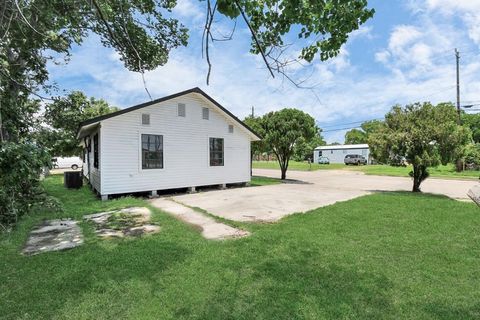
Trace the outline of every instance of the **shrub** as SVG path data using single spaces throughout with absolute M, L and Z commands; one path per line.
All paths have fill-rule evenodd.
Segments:
M 478 169 L 480 165 L 480 144 L 476 143 L 473 143 L 466 146 L 464 152 L 464 157 L 467 168 Z
M 0 225 L 3 229 L 7 229 L 12 226 L 17 222 L 19 217 L 31 211 L 32 207 L 37 203 L 42 202 L 46 204 L 55 202 L 46 196 L 43 189 L 40 184 L 40 175 L 43 168 L 50 165 L 50 155 L 42 149 L 31 143 L 21 143 L 5 142 L 0 145 Z

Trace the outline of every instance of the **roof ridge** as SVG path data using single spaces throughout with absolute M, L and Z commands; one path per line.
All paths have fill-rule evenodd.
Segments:
M 203 96 L 210 102 L 227 114 L 240 124 L 251 133 L 258 138 L 262 137 L 228 110 L 219 103 L 198 87 L 194 87 L 189 89 L 182 91 L 169 95 L 150 101 L 139 104 L 123 109 L 104 115 L 99 116 L 92 118 L 86 120 L 81 122 L 77 130 L 77 135 L 81 128 L 85 126 L 93 123 L 98 122 L 111 118 L 152 105 L 158 103 L 166 101 L 188 94 L 193 93 L 197 93 Z

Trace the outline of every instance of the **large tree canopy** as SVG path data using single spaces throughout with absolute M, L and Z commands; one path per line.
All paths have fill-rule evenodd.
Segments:
M 49 92 L 52 87 L 48 83 L 47 61 L 54 60 L 52 53 L 62 54 L 67 60 L 73 44 L 80 44 L 91 32 L 99 35 L 103 45 L 114 48 L 119 54 L 127 69 L 140 72 L 153 69 L 166 63 L 170 49 L 187 44 L 187 31 L 177 20 L 163 15 L 174 7 L 177 2 L 166 0 L 141 0 L 137 1 L 127 0 L 73 0 L 69 1 L 57 0 L 4 0 L 0 9 L 0 126 L 4 125 L 0 133 L 0 141 L 4 139 L 19 140 L 29 129 L 33 112 L 25 107 L 30 95 L 37 94 L 39 89 Z
M 294 153 L 294 149 L 296 144 L 303 141 L 309 141 L 315 137 L 319 131 L 314 118 L 300 110 L 287 108 L 279 111 L 271 112 L 263 116 L 264 135 L 263 139 L 266 145 L 268 145 L 276 156 L 280 166 L 281 172 L 281 179 L 285 179 L 289 163 Z
M 76 136 L 79 124 L 83 121 L 98 116 L 110 113 L 119 110 L 118 108 L 109 106 L 104 100 L 99 100 L 92 98 L 88 99 L 82 92 L 75 91 L 65 97 L 59 98 L 52 103 L 46 105 L 44 117 L 46 124 L 50 127 L 40 130 L 40 140 L 53 156 L 76 156 L 81 155 L 81 149 L 78 145 Z
M 394 162 L 399 158 L 404 157 L 414 167 L 410 174 L 413 179 L 413 186 L 412 191 L 419 192 L 422 181 L 428 177 L 428 167 L 434 167 L 441 163 L 445 164 L 455 159 L 459 152 L 470 140 L 470 129 L 457 125 L 457 119 L 458 115 L 454 106 L 449 103 L 443 103 L 436 106 L 429 103 L 415 103 L 404 107 L 396 106 L 385 116 L 385 125 L 378 131 L 371 135 L 368 141 L 375 159 L 388 163 Z

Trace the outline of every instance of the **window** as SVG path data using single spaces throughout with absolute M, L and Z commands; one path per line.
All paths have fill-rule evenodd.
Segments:
M 331 154 L 333 154 L 333 150 L 331 150 Z
M 179 117 L 185 117 L 186 115 L 186 105 L 182 103 L 179 103 L 177 109 L 177 113 Z
M 150 115 L 148 114 L 142 114 L 142 125 L 150 125 Z
M 94 168 L 98 168 L 99 166 L 99 146 L 98 134 L 95 134 L 93 137 L 93 148 L 94 164 Z
M 323 155 L 321 149 L 318 153 L 319 156 L 322 156 Z
M 206 120 L 209 120 L 209 109 L 204 107 L 203 109 L 202 107 L 202 118 Z
M 224 164 L 224 139 L 222 138 L 211 138 L 209 139 L 210 161 L 210 166 L 223 166 Z
M 141 134 L 142 146 L 142 169 L 159 169 L 163 168 L 163 136 L 161 135 Z
M 233 125 L 229 125 L 228 127 L 228 131 L 229 133 L 233 133 L 234 131 L 234 126 Z

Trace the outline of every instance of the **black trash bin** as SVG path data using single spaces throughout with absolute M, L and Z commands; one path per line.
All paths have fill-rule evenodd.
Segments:
M 83 186 L 82 172 L 80 171 L 67 171 L 65 172 L 64 173 L 64 186 L 67 188 L 73 188 L 77 189 Z

